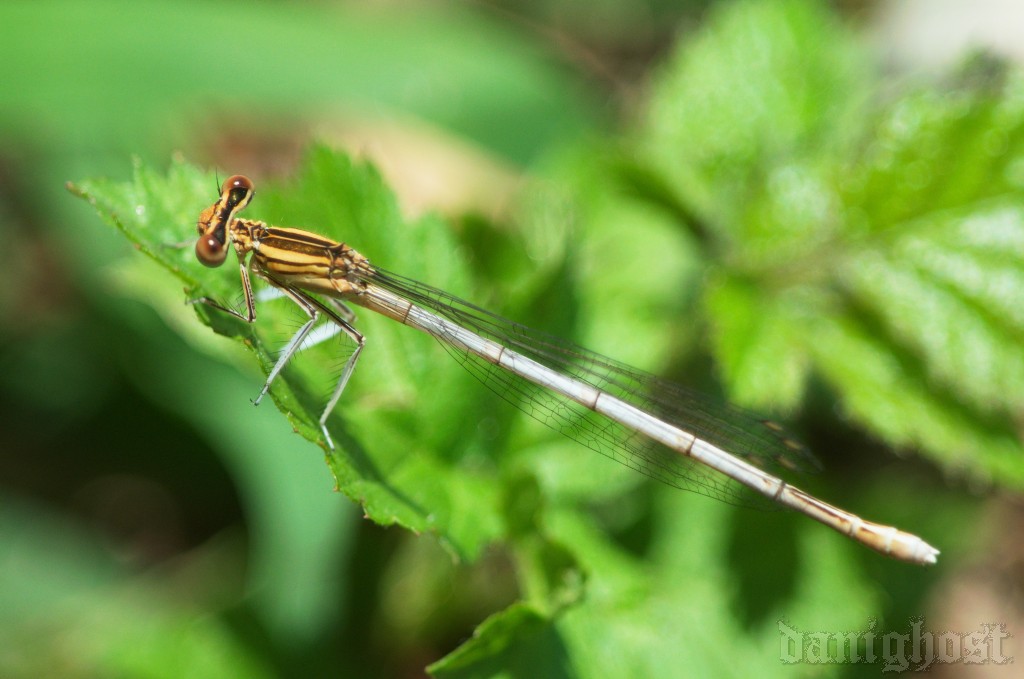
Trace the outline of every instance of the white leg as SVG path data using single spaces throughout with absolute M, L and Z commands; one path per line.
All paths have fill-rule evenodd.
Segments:
M 356 348 L 346 362 L 336 387 L 321 416 L 319 422 L 321 428 L 331 449 L 334 450 L 334 444 L 326 426 L 326 420 L 340 398 L 353 372 L 359 356 L 365 344 L 365 337 L 354 328 L 344 318 L 335 318 L 338 327 L 350 337 L 356 344 Z
M 309 303 L 304 296 L 285 288 L 279 289 L 290 298 L 308 314 L 309 320 L 298 330 L 285 347 L 270 373 L 261 391 L 252 403 L 257 406 L 267 393 L 271 385 L 283 368 L 294 355 L 313 326 L 319 318 L 319 312 L 316 306 Z

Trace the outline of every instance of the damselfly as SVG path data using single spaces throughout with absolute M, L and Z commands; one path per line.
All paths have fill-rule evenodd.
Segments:
M 335 447 L 326 424 L 355 367 L 366 340 L 353 326 L 354 316 L 344 302 L 372 310 L 433 336 L 479 380 L 538 420 L 590 448 L 669 485 L 729 501 L 744 502 L 735 482 L 777 503 L 796 510 L 884 554 L 916 564 L 934 564 L 938 551 L 915 535 L 869 521 L 825 503 L 763 470 L 760 466 L 802 468 L 814 465 L 814 458 L 773 423 L 758 419 L 739 409 L 713 405 L 687 389 L 498 316 L 440 290 L 380 269 L 349 246 L 307 231 L 275 227 L 236 216 L 253 199 L 254 187 L 248 178 L 238 175 L 225 180 L 219 200 L 199 215 L 196 257 L 208 267 L 221 266 L 231 245 L 238 258 L 246 309 L 244 314 L 204 297 L 196 301 L 221 309 L 251 323 L 256 319 L 250 271 L 296 303 L 309 317 L 283 349 L 256 400 L 257 404 L 323 315 L 356 343 L 318 423 L 330 448 Z

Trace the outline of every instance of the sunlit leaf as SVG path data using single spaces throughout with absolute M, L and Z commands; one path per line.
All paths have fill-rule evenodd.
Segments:
M 674 188 L 685 226 L 701 236 L 711 272 L 703 301 L 715 352 L 731 395 L 745 405 L 797 409 L 809 375 L 824 375 L 845 411 L 859 426 L 893 446 L 917 449 L 953 469 L 1019 486 L 1024 477 L 1024 450 L 1015 424 L 1024 401 L 1024 331 L 1019 305 L 1024 286 L 1024 77 L 993 59 L 973 58 L 946 80 L 868 103 L 865 62 L 848 35 L 810 3 L 743 3 L 722 12 L 705 35 L 681 47 L 659 82 L 641 138 L 651 163 Z

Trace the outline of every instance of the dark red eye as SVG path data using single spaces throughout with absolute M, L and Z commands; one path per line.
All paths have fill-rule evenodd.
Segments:
M 226 179 L 222 186 L 222 196 L 226 194 L 227 198 L 226 203 L 227 210 L 239 210 L 245 206 L 251 199 L 254 193 L 254 186 L 251 180 L 242 175 L 235 175 Z
M 200 236 L 195 246 L 196 256 L 199 261 L 204 265 L 212 268 L 220 266 L 225 260 L 228 250 L 227 246 L 212 235 Z
M 222 191 L 227 191 L 236 188 L 243 188 L 249 191 L 253 191 L 254 187 L 252 181 L 244 175 L 234 175 L 225 180 L 222 186 Z

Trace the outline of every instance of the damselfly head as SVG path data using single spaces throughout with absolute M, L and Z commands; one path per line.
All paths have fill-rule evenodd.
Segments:
M 200 236 L 195 247 L 197 259 L 207 267 L 217 267 L 224 263 L 227 254 L 230 225 L 234 222 L 236 214 L 248 204 L 254 195 L 254 188 L 251 180 L 241 175 L 234 175 L 223 182 L 220 197 L 216 203 L 202 212 L 197 223 L 197 228 Z

